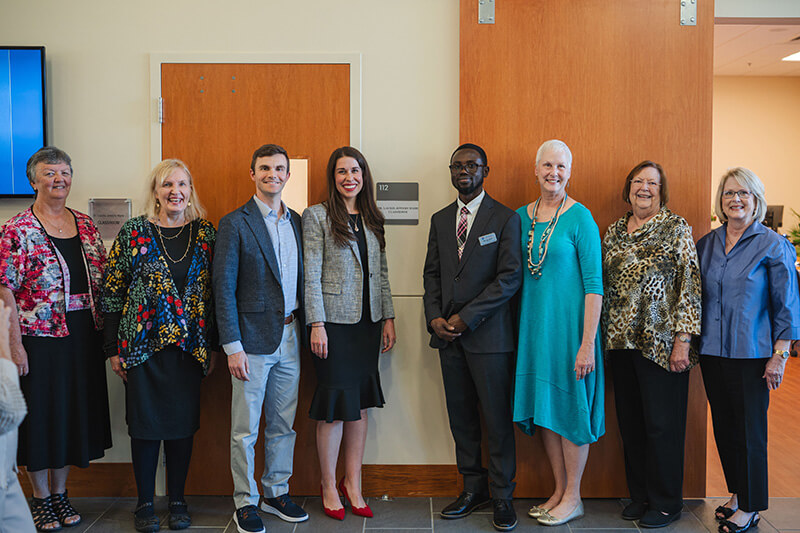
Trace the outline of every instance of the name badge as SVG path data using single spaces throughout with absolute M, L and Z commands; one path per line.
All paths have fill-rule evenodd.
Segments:
M 481 246 L 485 246 L 492 243 L 497 242 L 497 238 L 495 232 L 488 234 L 479 237 L 479 242 Z

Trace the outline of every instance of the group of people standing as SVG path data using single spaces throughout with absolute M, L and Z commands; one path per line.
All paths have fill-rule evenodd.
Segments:
M 537 150 L 535 168 L 540 197 L 514 212 L 490 197 L 482 188 L 490 170 L 485 150 L 474 144 L 463 144 L 451 155 L 451 178 L 459 199 L 432 216 L 424 276 L 424 305 L 432 347 L 439 348 L 448 412 L 465 491 L 441 512 L 442 518 L 459 519 L 492 502 L 494 529 L 511 531 L 518 524 L 512 501 L 515 453 L 513 423 L 529 436 L 539 429 L 555 482 L 553 495 L 527 512 L 542 525 L 557 526 L 584 515 L 579 488 L 590 445 L 604 434 L 604 361 L 613 380 L 630 500 L 621 517 L 646 528 L 663 528 L 681 517 L 684 449 L 690 369 L 699 362 L 711 408 L 714 432 L 731 498 L 715 511 L 721 533 L 741 533 L 759 522 L 759 511 L 767 509 L 767 410 L 770 391 L 781 385 L 791 340 L 800 338 L 800 309 L 795 250 L 788 240 L 762 225 L 766 208 L 763 183 L 749 169 L 733 168 L 721 178 L 715 198 L 715 211 L 723 224 L 694 244 L 688 223 L 666 207 L 669 197 L 668 179 L 660 164 L 643 160 L 628 173 L 621 195 L 631 210 L 609 227 L 602 241 L 590 211 L 568 195 L 573 156 L 565 143 L 550 139 Z M 488 435 L 488 469 L 481 464 L 481 411 Z
M 32 485 L 31 517 L 18 511 L 25 502 L 15 476 L 0 472 L 0 516 L 18 531 L 54 531 L 81 521 L 65 490 L 70 465 L 85 467 L 111 445 L 104 355 L 125 384 L 126 412 L 138 498 L 133 521 L 138 532 L 158 532 L 161 523 L 153 508 L 156 466 L 162 440 L 166 458 L 170 529 L 191 526 L 184 490 L 199 413 L 201 383 L 224 351 L 232 383 L 230 442 L 236 525 L 241 533 L 264 532 L 259 509 L 291 523 L 307 520 L 309 515 L 287 495 L 293 460 L 301 344 L 310 345 L 318 382 L 308 415 L 315 420 L 322 506 L 328 516 L 342 521 L 347 502 L 356 516 L 373 516 L 361 493 L 361 470 L 367 431 L 367 409 L 384 405 L 377 358 L 396 344 L 383 217 L 376 204 L 373 178 L 364 156 L 352 146 L 334 150 L 327 165 L 328 199 L 298 215 L 280 197 L 290 175 L 288 152 L 271 143 L 255 150 L 249 168 L 256 191 L 249 201 L 221 219 L 218 231 L 207 221 L 187 165 L 176 159 L 164 160 L 151 171 L 145 213 L 124 223 L 108 255 L 90 218 L 65 206 L 73 177 L 70 156 L 54 147 L 41 148 L 28 162 L 28 178 L 37 194 L 33 206 L 5 223 L 0 240 L 0 298 L 9 315 L 7 356 L 15 363 L 29 414 L 19 429 L 19 446 L 0 420 L 0 466 L 25 465 Z M 538 148 L 534 169 L 541 196 L 515 212 L 493 199 L 482 188 L 490 172 L 486 152 L 475 144 L 460 145 L 450 158 L 450 176 L 459 198 L 432 216 L 424 274 L 424 309 L 432 347 L 439 349 L 447 408 L 465 492 L 440 512 L 443 519 L 458 519 L 492 502 L 494 528 L 506 532 L 518 524 L 512 502 L 515 471 L 514 423 L 529 436 L 539 429 L 555 481 L 554 494 L 527 513 L 543 525 L 560 525 L 584 514 L 579 488 L 590 445 L 604 434 L 604 352 L 613 381 L 631 500 L 621 515 L 646 527 L 663 527 L 680 516 L 689 369 L 700 360 L 731 500 L 717 509 L 721 532 L 746 531 L 767 506 L 766 419 L 769 391 L 780 386 L 790 340 L 800 338 L 800 308 L 793 246 L 760 224 L 765 212 L 764 186 L 752 172 L 738 167 L 722 177 L 715 202 L 723 224 L 694 245 L 687 221 L 667 209 L 667 176 L 658 164 L 644 160 L 628 174 L 622 193 L 632 210 L 611 226 L 602 241 L 590 211 L 567 194 L 573 157 L 565 143 L 552 140 Z M 265 423 L 265 466 L 260 485 L 254 479 L 256 441 L 262 416 Z M 488 469 L 481 459 L 481 411 L 488 434 Z M 344 478 L 335 480 L 340 447 L 344 457 Z M 18 398 L 9 429 L 25 414 Z M 8 366 L 0 334 L 0 371 Z

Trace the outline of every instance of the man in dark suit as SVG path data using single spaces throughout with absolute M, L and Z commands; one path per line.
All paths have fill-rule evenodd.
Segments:
M 279 145 L 267 144 L 257 149 L 252 157 L 250 175 L 255 184 L 255 194 L 247 203 L 221 219 L 217 236 L 213 268 L 213 284 L 220 341 L 226 354 L 232 378 L 231 429 L 231 464 L 236 510 L 234 520 L 240 533 L 264 533 L 264 525 L 256 510 L 260 499 L 258 486 L 254 479 L 254 450 L 262 414 L 265 418 L 265 466 L 261 481 L 263 492 L 262 510 L 290 522 L 300 522 L 308 519 L 308 514 L 288 496 L 288 481 L 292 473 L 295 433 L 293 429 L 299 384 L 301 338 L 304 330 L 301 217 L 282 202 L 281 194 L 290 176 L 288 154 Z
M 450 172 L 452 184 L 458 191 L 458 200 L 433 215 L 424 270 L 424 308 L 432 347 L 439 349 L 450 426 L 455 441 L 457 466 L 464 479 L 464 492 L 440 513 L 444 519 L 462 518 L 493 500 L 494 514 L 493 526 L 500 531 L 509 531 L 518 524 L 512 503 L 515 469 L 515 447 L 511 408 L 511 392 L 514 364 L 515 336 L 510 301 L 520 287 L 522 278 L 520 219 L 515 212 L 491 198 L 483 189 L 483 181 L 490 174 L 485 150 L 475 144 L 462 144 L 451 156 Z M 489 461 L 488 475 L 481 461 L 481 429 L 479 415 L 479 404 L 484 416 L 488 433 Z

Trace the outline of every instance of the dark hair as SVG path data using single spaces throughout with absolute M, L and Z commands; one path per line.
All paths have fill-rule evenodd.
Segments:
M 381 251 L 385 249 L 384 218 L 375 201 L 374 182 L 367 162 L 362 153 L 355 148 L 348 146 L 335 149 L 329 159 L 327 167 L 328 199 L 324 203 L 327 211 L 329 224 L 334 241 L 338 246 L 345 246 L 355 238 L 350 226 L 348 212 L 343 200 L 336 187 L 335 171 L 338 160 L 344 157 L 350 157 L 356 160 L 362 172 L 362 188 L 356 198 L 356 205 L 361 215 L 365 227 L 369 229 L 378 239 Z
M 70 174 L 73 171 L 70 156 L 64 151 L 53 146 L 46 146 L 38 150 L 31 156 L 27 162 L 26 171 L 27 177 L 32 186 L 34 184 L 36 175 L 36 166 L 41 163 L 48 164 L 54 164 L 63 163 L 68 165 L 70 169 Z
M 286 150 L 281 146 L 274 144 L 265 144 L 254 151 L 251 161 L 251 171 L 255 172 L 255 166 L 258 158 L 263 157 L 267 157 L 282 154 L 286 159 L 287 164 L 286 167 L 287 173 L 289 170 L 289 157 Z
M 471 143 L 464 143 L 454 150 L 450 157 L 451 162 L 453 157 L 458 151 L 465 149 L 469 149 L 477 152 L 480 156 L 482 160 L 484 165 L 488 166 L 488 161 L 485 150 L 481 147 L 475 144 Z
M 624 201 L 630 204 L 630 197 L 631 182 L 638 173 L 645 168 L 653 168 L 658 172 L 660 179 L 660 185 L 659 189 L 661 206 L 666 205 L 669 199 L 669 191 L 667 178 L 663 168 L 659 164 L 649 160 L 644 160 L 638 164 L 628 173 L 622 195 Z

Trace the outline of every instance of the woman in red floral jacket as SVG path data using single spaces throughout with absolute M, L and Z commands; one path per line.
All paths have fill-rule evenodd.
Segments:
M 108 403 L 101 333 L 103 325 L 100 300 L 105 251 L 98 230 L 88 216 L 65 207 L 72 180 L 71 158 L 56 147 L 44 147 L 28 160 L 27 175 L 36 195 L 33 206 L 12 218 L 3 226 L 0 241 L 0 296 L 11 309 L 10 341 L 12 356 L 21 376 L 21 386 L 30 412 L 19 429 L 18 464 L 26 466 L 33 491 L 31 510 L 37 528 L 45 531 L 78 524 L 82 518 L 71 505 L 65 490 L 70 464 L 86 468 L 91 460 L 102 457 L 111 444 Z

